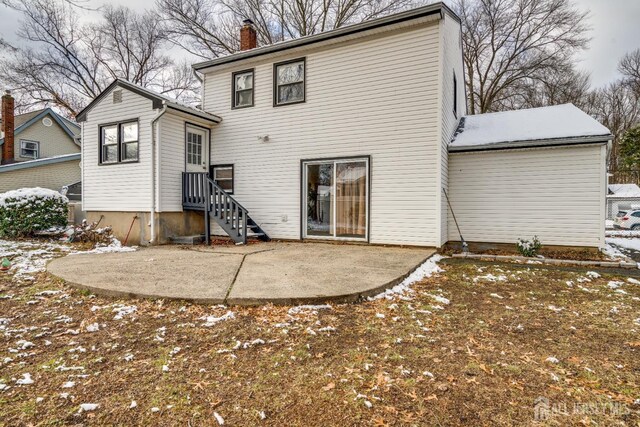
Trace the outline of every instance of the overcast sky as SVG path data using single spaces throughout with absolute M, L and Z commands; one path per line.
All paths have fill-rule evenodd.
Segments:
M 582 9 L 591 11 L 590 22 L 592 28 L 590 48 L 579 56 L 579 67 L 591 73 L 591 79 L 593 87 L 598 87 L 618 78 L 617 65 L 618 60 L 627 52 L 640 48 L 640 0 L 574 0 L 575 4 Z M 18 25 L 19 15 L 0 5 L 0 20 L 3 24 L 0 28 L 0 36 L 12 42 L 16 41 L 15 32 Z M 88 0 L 89 4 L 96 7 L 102 4 L 109 3 L 116 5 L 125 5 L 140 10 L 153 7 L 155 0 L 112 0 L 108 2 L 101 0 Z

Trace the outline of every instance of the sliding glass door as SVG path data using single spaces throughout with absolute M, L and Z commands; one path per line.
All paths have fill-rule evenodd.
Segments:
M 316 161 L 311 161 L 303 163 L 304 203 L 303 209 L 307 214 L 303 218 L 304 237 L 313 238 L 327 238 L 349 240 L 366 240 L 368 236 L 368 212 L 369 162 L 367 158 L 360 159 L 344 159 Z

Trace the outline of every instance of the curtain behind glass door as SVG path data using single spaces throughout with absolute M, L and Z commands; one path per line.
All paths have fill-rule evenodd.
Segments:
M 337 163 L 336 168 L 336 237 L 366 238 L 367 216 L 367 169 L 366 162 L 362 161 L 354 162 Z

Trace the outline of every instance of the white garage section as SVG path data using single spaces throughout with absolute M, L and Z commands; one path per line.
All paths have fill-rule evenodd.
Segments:
M 595 120 L 571 104 L 558 106 L 464 117 L 449 149 L 449 196 L 451 205 L 464 239 L 469 242 L 506 243 L 513 244 L 520 238 L 529 239 L 536 235 L 544 245 L 604 247 L 607 142 L 611 139 L 610 132 Z M 461 240 L 450 209 L 448 217 L 448 239 L 453 242 Z

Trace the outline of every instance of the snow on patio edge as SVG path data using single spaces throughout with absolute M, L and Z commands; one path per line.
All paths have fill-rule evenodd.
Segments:
M 416 269 L 399 284 L 376 295 L 368 298 L 369 301 L 377 300 L 382 298 L 391 299 L 395 296 L 401 295 L 407 292 L 413 292 L 411 286 L 415 283 L 432 276 L 432 275 L 443 271 L 441 267 L 436 264 L 444 258 L 441 254 L 434 254 Z

